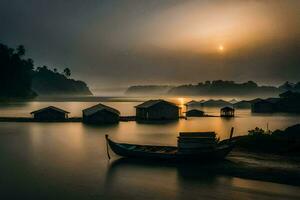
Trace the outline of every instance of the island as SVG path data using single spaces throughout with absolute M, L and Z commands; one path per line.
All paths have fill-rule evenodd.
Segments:
M 276 96 L 286 91 L 291 91 L 300 92 L 300 82 L 294 83 L 288 82 L 288 81 L 279 86 L 273 86 L 259 85 L 253 81 L 249 81 L 241 83 L 238 83 L 234 81 L 217 80 L 201 82 L 197 84 L 188 84 L 175 86 L 167 85 L 145 85 L 131 86 L 126 90 L 125 94 L 130 95 L 157 95 L 180 96 L 222 96 L 226 97 L 235 96 Z

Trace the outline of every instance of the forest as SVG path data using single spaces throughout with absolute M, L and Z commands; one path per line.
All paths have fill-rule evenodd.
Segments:
M 34 60 L 30 58 L 26 58 L 25 55 L 26 51 L 24 46 L 20 45 L 16 48 L 12 48 L 6 45 L 0 43 L 0 98 L 4 99 L 7 98 L 33 98 L 39 95 L 92 95 L 92 94 L 87 85 L 82 81 L 75 80 L 70 78 L 71 74 L 71 70 L 68 68 L 64 68 L 63 72 L 58 72 L 57 68 L 50 69 L 46 66 L 40 67 L 34 67 Z

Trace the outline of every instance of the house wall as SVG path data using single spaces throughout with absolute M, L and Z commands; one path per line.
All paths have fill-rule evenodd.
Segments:
M 107 124 L 118 123 L 119 121 L 119 115 L 105 110 L 103 110 L 98 112 L 97 112 L 92 115 L 87 116 L 83 115 L 83 121 L 84 123 L 95 124 Z
M 221 111 L 221 114 L 220 112 L 221 117 L 225 117 L 230 116 L 228 117 L 233 116 L 234 116 L 234 111 Z
M 146 120 L 169 120 L 178 119 L 179 117 L 179 108 L 163 102 L 162 102 L 148 108 L 137 108 L 136 113 L 137 119 Z
M 296 113 L 300 113 L 300 99 L 298 98 L 283 98 L 285 99 L 281 99 L 276 105 L 277 109 L 277 111 L 281 112 Z
M 67 115 L 65 113 L 59 112 L 55 110 L 44 110 L 46 111 L 39 112 L 34 114 L 34 119 L 43 120 L 47 121 L 48 120 L 63 120 L 67 118 Z
M 252 112 L 257 113 L 266 113 L 275 112 L 275 107 L 272 103 L 264 102 L 259 102 L 252 104 L 251 109 Z
M 257 102 L 252 105 L 252 112 L 261 113 L 281 112 L 294 113 L 300 113 L 300 94 L 296 93 L 296 94 L 284 97 L 284 98 L 277 99 L 277 101 L 273 102 L 264 101 L 262 102 Z
M 136 108 L 136 117 L 139 119 L 146 119 L 147 117 L 147 109 L 143 108 Z

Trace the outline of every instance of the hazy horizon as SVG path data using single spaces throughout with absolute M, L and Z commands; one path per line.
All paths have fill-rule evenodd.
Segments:
M 260 84 L 275 85 L 281 84 L 285 81 L 300 81 L 300 59 L 299 55 L 300 23 L 299 9 L 300 1 L 294 0 L 281 1 L 257 0 L 242 1 L 234 0 L 225 1 L 191 0 L 182 1 L 176 0 L 153 1 L 141 0 L 111 1 L 105 0 L 99 1 L 93 0 L 86 2 L 78 1 L 44 1 L 30 0 L 26 1 L 10 0 L 2 0 L 0 4 L 1 11 L 0 18 L 1 27 L 0 42 L 12 46 L 23 44 L 27 51 L 26 55 L 35 60 L 35 66 L 46 65 L 61 70 L 68 66 L 72 71 L 72 77 L 85 81 L 93 89 L 125 88 L 131 85 L 149 85 L 162 84 L 173 85 L 195 83 L 207 80 L 216 80 L 220 79 L 241 82 L 252 80 Z

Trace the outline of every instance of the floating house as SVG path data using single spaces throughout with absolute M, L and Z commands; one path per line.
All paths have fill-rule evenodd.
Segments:
M 53 106 L 48 106 L 50 107 L 43 108 L 32 112 L 29 114 L 33 115 L 33 118 L 40 121 L 57 121 L 66 120 L 68 117 L 69 112 Z
M 251 111 L 254 113 L 271 113 L 276 111 L 276 106 L 273 102 L 266 100 L 261 100 L 256 102 L 251 105 Z
M 222 108 L 221 107 L 220 113 L 221 117 L 234 117 L 235 109 L 231 107 L 227 106 Z
M 136 116 L 137 120 L 174 120 L 179 118 L 179 107 L 173 103 L 160 99 L 156 100 L 150 100 L 143 103 L 139 105 L 135 106 L 136 110 Z
M 276 108 L 278 112 L 296 113 L 300 113 L 300 93 L 294 92 L 286 92 L 282 94 L 280 94 L 280 101 L 279 99 L 276 103 Z
M 119 121 L 120 112 L 117 110 L 108 106 L 102 104 L 98 104 L 94 106 L 93 106 L 82 111 L 83 115 L 83 123 L 90 124 L 109 124 L 118 123 Z
M 251 108 L 252 112 L 257 113 L 266 113 L 279 112 L 296 113 L 300 113 L 300 93 L 289 91 L 279 94 L 280 98 L 270 98 L 263 100 L 258 101 L 252 104 Z
M 204 111 L 195 109 L 191 109 L 193 110 L 188 110 L 186 113 L 186 117 L 200 117 L 204 116 Z

